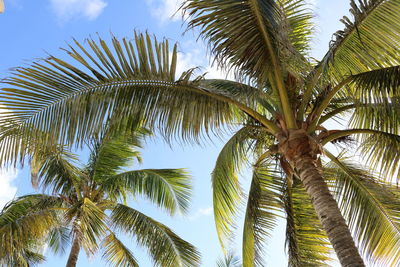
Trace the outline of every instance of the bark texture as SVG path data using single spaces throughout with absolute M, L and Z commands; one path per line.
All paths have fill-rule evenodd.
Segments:
M 285 153 L 286 158 L 302 182 L 307 192 L 310 197 L 315 210 L 322 224 L 342 266 L 347 267 L 361 267 L 365 265 L 355 244 L 348 227 L 338 207 L 337 203 L 332 196 L 322 176 L 322 169 L 318 160 L 318 155 L 320 152 L 318 144 L 313 138 L 309 136 L 302 130 L 297 130 L 288 134 L 283 141 L 280 148 L 282 153 Z
M 69 256 L 66 266 L 67 267 L 76 267 L 77 262 L 79 253 L 80 251 L 80 245 L 79 238 L 76 236 L 75 235 L 73 243 Z

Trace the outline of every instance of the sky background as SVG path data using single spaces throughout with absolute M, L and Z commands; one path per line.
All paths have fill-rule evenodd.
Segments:
M 215 67 L 210 66 L 204 43 L 196 40 L 196 32 L 188 32 L 184 35 L 185 26 L 179 14 L 171 18 L 181 1 L 173 0 L 5 0 L 6 13 L 0 14 L 0 78 L 7 77 L 11 68 L 23 65 L 50 54 L 63 57 L 63 53 L 59 48 L 64 47 L 74 39 L 81 41 L 90 36 L 94 37 L 98 34 L 108 41 L 111 34 L 120 37 L 132 37 L 134 30 L 152 33 L 160 39 L 166 38 L 179 43 L 179 51 L 178 72 L 196 66 L 203 66 L 202 72 L 208 72 L 207 78 L 222 78 L 226 77 Z M 173 149 L 156 137 L 147 141 L 142 154 L 144 162 L 141 166 L 132 166 L 132 169 L 145 168 L 187 168 L 193 176 L 194 189 L 191 210 L 186 217 L 176 216 L 172 218 L 143 199 L 132 202 L 132 206 L 166 224 L 183 238 L 196 246 L 202 254 L 202 266 L 215 266 L 216 260 L 221 254 L 213 220 L 210 175 L 219 151 L 225 140 L 213 140 L 201 146 L 174 144 Z M 313 42 L 312 56 L 318 59 L 322 58 L 335 31 L 344 28 L 338 20 L 349 11 L 349 0 L 326 1 L 322 0 L 310 0 L 316 11 L 316 37 Z M 11 171 L 0 170 L 0 208 L 14 197 L 33 192 L 30 183 L 29 171 L 25 168 Z M 280 221 L 266 249 L 266 266 L 278 267 L 287 265 L 284 249 L 284 223 Z M 124 241 L 128 242 L 141 266 L 153 266 L 144 250 L 136 246 L 132 240 L 123 237 Z M 101 253 L 89 259 L 82 251 L 77 266 L 107 266 L 101 259 Z M 61 266 L 65 265 L 69 250 L 63 255 L 54 255 L 46 252 L 47 261 L 39 266 Z M 240 254 L 240 241 L 242 221 L 238 221 L 237 241 L 231 246 Z M 243 172 L 243 185 L 246 189 L 250 178 Z M 80 155 L 85 159 L 85 152 Z

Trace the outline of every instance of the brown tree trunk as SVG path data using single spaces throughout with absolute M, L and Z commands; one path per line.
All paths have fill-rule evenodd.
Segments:
M 76 267 L 77 262 L 79 253 L 80 251 L 80 244 L 78 236 L 75 235 L 71 249 L 68 260 L 66 266 L 67 267 Z
M 307 192 L 310 197 L 315 210 L 322 224 L 342 266 L 345 267 L 360 267 L 365 266 L 363 261 L 355 244 L 348 227 L 340 211 L 336 202 L 330 193 L 327 185 L 323 179 L 322 174 L 322 170 L 318 162 L 317 155 L 320 153 L 318 144 L 316 140 L 306 134 L 304 130 L 292 130 L 286 137 L 282 137 L 280 146 L 280 150 L 293 168 L 296 174 L 302 182 Z

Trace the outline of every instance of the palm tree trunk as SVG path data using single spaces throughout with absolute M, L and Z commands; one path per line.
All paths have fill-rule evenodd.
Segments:
M 295 169 L 307 192 L 311 199 L 312 203 L 334 249 L 340 262 L 343 267 L 354 267 L 365 266 L 352 237 L 348 227 L 338 207 L 337 203 L 333 198 L 329 191 L 328 187 L 321 174 L 322 172 L 315 159 L 307 155 L 299 156 L 293 161 Z
M 319 144 L 317 140 L 307 134 L 306 130 L 300 129 L 291 129 L 286 134 L 278 137 L 280 140 L 279 149 L 302 182 L 307 192 L 311 199 L 313 206 L 322 225 L 325 230 L 341 264 L 344 267 L 361 267 L 365 266 L 352 237 L 349 229 L 338 207 L 337 203 L 330 193 L 327 185 L 323 179 L 322 174 L 322 169 L 318 161 L 318 154 L 321 153 Z
M 66 266 L 67 267 L 76 267 L 77 262 L 79 253 L 80 251 L 80 244 L 79 239 L 77 235 L 75 235 L 73 243 L 69 256 Z

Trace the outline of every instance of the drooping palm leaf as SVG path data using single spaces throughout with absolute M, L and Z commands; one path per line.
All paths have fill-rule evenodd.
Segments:
M 381 179 L 375 177 L 368 173 L 364 168 L 339 158 L 334 157 L 331 153 L 325 153 L 332 162 L 326 167 L 324 172 L 333 193 L 338 202 L 341 210 L 363 255 L 373 263 L 384 266 L 394 266 L 399 264 L 400 260 L 400 254 L 397 248 L 400 243 L 400 213 L 399 190 L 392 185 L 381 182 Z
M 295 267 L 308 266 L 329 266 L 328 263 L 331 260 L 330 255 L 332 252 L 327 236 L 320 223 L 310 199 L 297 180 L 296 179 L 292 185 L 286 184 L 285 198 L 284 202 L 287 220 L 286 231 L 286 245 L 288 250 L 289 266 Z
M 112 266 L 121 267 L 137 267 L 139 266 L 131 251 L 116 237 L 113 232 L 103 239 L 102 246 L 104 251 L 103 258 L 107 260 Z
M 269 161 L 267 161 L 258 166 L 255 166 L 253 170 L 253 175 L 248 198 L 244 224 L 242 253 L 244 266 L 264 266 L 264 247 L 267 241 L 276 225 L 276 220 L 278 216 L 282 216 L 283 207 L 281 202 L 283 185 L 283 180 L 273 168 L 275 165 Z
M 193 246 L 180 238 L 166 226 L 127 206 L 119 204 L 113 209 L 111 216 L 112 221 L 116 229 L 121 230 L 129 234 L 134 235 L 139 245 L 147 248 L 154 261 L 157 266 L 199 266 L 200 262 L 199 254 Z
M 337 77 L 344 77 L 345 75 L 354 74 L 384 67 L 399 65 L 398 49 L 399 41 L 400 25 L 397 23 L 400 10 L 400 1 L 396 0 L 350 0 L 351 7 L 350 12 L 353 17 L 353 21 L 345 16 L 341 21 L 345 24 L 345 29 L 335 33 L 335 39 L 331 42 L 329 50 L 322 61 L 322 66 L 327 63 L 331 65 L 330 69 L 332 74 Z
M 190 176 L 184 169 L 145 169 L 141 170 L 129 171 L 111 177 L 101 185 L 110 193 L 119 192 L 120 188 L 129 192 L 135 196 L 140 195 L 144 196 L 159 206 L 166 209 L 172 214 L 179 212 L 185 213 L 188 211 L 189 201 L 192 189 Z
M 11 125 L 2 135 L 8 136 L 9 140 L 2 139 L 0 145 L 3 150 L 17 151 L 11 159 L 15 161 L 27 153 L 25 148 L 33 139 L 36 145 L 58 142 L 63 143 L 81 142 L 99 133 L 103 124 L 108 117 L 121 118 L 136 118 L 145 112 L 146 121 L 151 125 L 158 124 L 165 126 L 164 133 L 168 135 L 179 133 L 185 138 L 196 138 L 204 130 L 210 130 L 235 117 L 235 112 L 227 103 L 227 97 L 214 98 L 211 93 L 196 85 L 196 81 L 188 82 L 192 72 L 187 73 L 175 82 L 176 58 L 177 54 L 175 45 L 171 57 L 167 39 L 161 43 L 147 35 L 137 34 L 133 42 L 129 42 L 124 39 L 120 42 L 114 37 L 112 47 L 107 46 L 104 40 L 88 40 L 89 49 L 75 41 L 75 48 L 71 46 L 67 51 L 79 68 L 63 60 L 53 57 L 34 63 L 28 67 L 16 69 L 12 77 L 5 80 L 8 87 L 2 89 L 1 102 L 10 112 L 3 112 L 8 115 L 0 118 L 1 125 Z M 42 131 L 48 133 L 45 138 L 37 138 Z M 21 136 L 25 138 L 20 145 Z
M 217 231 L 221 245 L 223 245 L 226 239 L 231 233 L 231 228 L 233 225 L 234 219 L 233 217 L 237 211 L 240 200 L 241 190 L 238 178 L 239 171 L 242 165 L 250 159 L 247 158 L 250 147 L 254 141 L 251 138 L 256 131 L 251 126 L 247 127 L 245 126 L 239 130 L 230 138 L 221 151 L 217 159 L 215 167 L 212 173 L 213 199 L 214 215 Z

